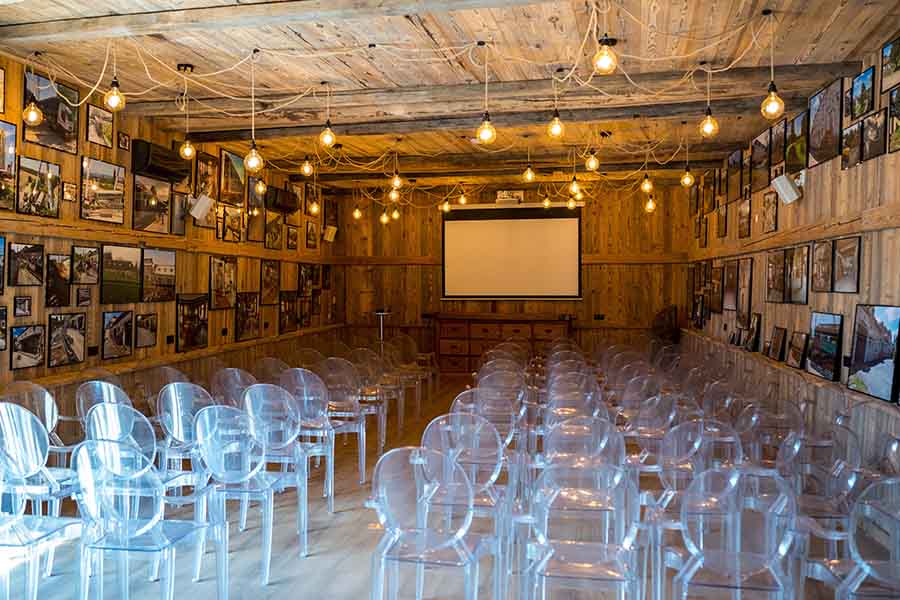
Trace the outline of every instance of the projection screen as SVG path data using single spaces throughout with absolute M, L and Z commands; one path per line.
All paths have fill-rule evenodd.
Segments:
M 553 298 L 568 299 L 580 297 L 580 209 L 554 208 L 504 208 L 455 210 L 443 216 L 443 280 L 444 298 Z

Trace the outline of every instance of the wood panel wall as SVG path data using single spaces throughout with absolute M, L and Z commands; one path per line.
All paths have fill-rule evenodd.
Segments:
M 7 241 L 44 244 L 45 253 L 69 253 L 73 245 L 99 246 L 102 242 L 176 250 L 176 290 L 178 294 L 207 292 L 209 285 L 209 257 L 213 254 L 238 256 L 238 291 L 259 291 L 261 258 L 282 260 L 282 290 L 297 290 L 297 262 L 331 263 L 332 249 L 320 240 L 318 249 L 308 250 L 305 244 L 305 223 L 309 218 L 318 222 L 321 231 L 321 216 L 309 217 L 298 213 L 288 217 L 287 222 L 300 227 L 300 241 L 298 250 L 268 250 L 260 243 L 245 242 L 235 243 L 217 240 L 215 230 L 196 227 L 189 216 L 184 237 L 131 230 L 133 179 L 130 151 L 119 150 L 115 141 L 118 132 L 126 132 L 133 140 L 144 139 L 169 147 L 175 137 L 160 131 L 150 119 L 138 120 L 121 113 L 116 115 L 112 149 L 86 141 L 86 105 L 81 106 L 79 114 L 78 154 L 71 154 L 23 141 L 22 106 L 24 67 L 16 62 L 0 56 L 0 65 L 5 71 L 5 103 L 0 118 L 18 125 L 17 155 L 59 163 L 62 181 L 81 185 L 81 157 L 95 158 L 126 167 L 125 223 L 118 225 L 84 220 L 79 217 L 79 202 L 61 202 L 59 219 L 45 218 L 0 211 L 0 233 Z M 90 367 L 103 367 L 122 373 L 138 368 L 184 358 L 176 354 L 174 343 L 168 343 L 166 338 L 175 334 L 175 302 L 122 305 L 100 305 L 100 285 L 92 286 L 92 302 L 89 307 L 75 308 L 75 288 L 73 284 L 70 308 L 44 308 L 45 287 L 6 287 L 0 301 L 8 310 L 8 326 L 42 324 L 46 327 L 50 313 L 87 313 L 87 348 L 100 346 L 102 338 L 102 311 L 131 310 L 136 314 L 158 313 L 159 327 L 156 346 L 138 349 L 130 356 L 115 360 L 103 360 L 99 356 L 87 356 L 83 364 L 55 368 L 41 367 L 10 371 L 9 349 L 0 355 L 0 384 L 14 380 L 33 380 L 55 385 L 79 378 L 79 372 Z M 235 310 L 209 311 L 209 349 L 200 352 L 203 356 L 232 348 L 265 347 L 265 340 L 233 346 Z M 312 331 L 326 324 L 343 322 L 343 267 L 333 268 L 332 291 L 322 291 L 322 313 L 312 319 Z M 262 338 L 275 338 L 278 333 L 278 306 L 262 306 Z M 33 307 L 31 317 L 13 318 L 13 300 L 14 296 L 31 296 Z M 287 186 L 287 175 L 267 170 L 264 176 L 270 186 Z M 219 148 L 212 144 L 202 144 L 197 149 L 219 157 Z M 89 102 L 102 107 L 102 95 L 98 93 Z M 287 336 L 300 337 L 303 331 Z

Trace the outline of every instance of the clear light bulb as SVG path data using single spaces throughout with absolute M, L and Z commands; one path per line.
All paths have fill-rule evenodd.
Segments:
M 179 154 L 183 160 L 192 160 L 196 153 L 195 147 L 193 145 L 190 140 L 186 140 L 179 146 Z
M 685 188 L 689 188 L 693 186 L 695 179 L 688 166 L 682 176 L 680 180 L 681 185 Z
M 532 168 L 530 164 L 529 164 L 524 171 L 522 176 L 524 181 L 529 183 L 534 181 L 535 177 L 535 173 Z
M 313 165 L 307 156 L 301 166 L 301 172 L 304 176 L 308 177 L 312 175 L 314 171 Z
M 551 201 L 549 197 L 545 195 L 542 200 L 542 206 L 545 208 L 549 208 L 551 205 Z
M 569 191 L 571 194 L 575 194 L 579 192 L 580 190 L 580 186 L 575 176 L 574 175 L 568 187 Z
M 593 67 L 596 73 L 602 75 L 609 75 L 615 72 L 618 64 L 617 57 L 611 46 L 609 38 L 605 35 L 599 42 L 599 47 L 593 57 L 592 61 Z
M 400 212 L 396 207 L 391 214 L 391 218 L 394 220 L 399 220 L 400 216 L 401 216 Z
M 761 104 L 761 112 L 764 117 L 769 120 L 777 120 L 784 114 L 785 106 L 784 102 L 777 93 L 777 89 L 773 80 L 769 85 L 768 94 Z
M 386 225 L 390 222 L 390 218 L 386 211 L 380 215 L 379 220 L 382 225 Z
M 120 89 L 119 83 L 116 77 L 113 77 L 110 85 L 110 89 L 104 94 L 104 105 L 112 112 L 118 112 L 125 108 L 126 100 Z
M 644 209 L 646 213 L 653 213 L 656 209 L 656 203 L 652 195 L 649 195 L 644 205 Z
M 490 120 L 488 112 L 485 112 L 481 123 L 476 132 L 477 136 L 481 143 L 486 144 L 492 144 L 496 139 L 496 130 Z
M 467 198 L 465 194 L 466 193 L 461 193 L 458 199 L 459 205 L 463 205 L 467 204 L 468 199 Z
M 355 207 L 352 213 L 353 219 L 358 220 L 362 218 L 363 214 L 359 207 L 357 207 L 359 206 Z
M 701 136 L 706 139 L 710 139 L 716 136 L 719 131 L 719 125 L 716 119 L 712 115 L 711 107 L 708 107 L 704 118 L 701 122 L 699 127 Z
M 577 204 L 575 198 L 571 197 L 568 200 L 566 205 L 568 209 L 573 210 L 576 208 Z
M 653 183 L 648 174 L 645 174 L 644 178 L 641 184 L 640 189 L 645 193 L 651 193 L 653 190 Z
M 554 114 L 553 117 L 548 125 L 547 131 L 549 136 L 553 138 L 559 138 L 563 136 L 565 132 L 565 128 L 563 123 L 560 118 L 558 110 L 554 110 Z
M 33 101 L 28 104 L 23 112 L 23 119 L 27 126 L 36 127 L 43 123 L 44 116 L 42 111 L 34 101 Z
M 589 171 L 596 171 L 599 167 L 599 160 L 594 152 L 592 151 L 587 158 L 585 162 L 585 168 Z
M 395 172 L 391 180 L 391 185 L 395 190 L 400 188 L 403 184 L 402 178 L 400 177 L 399 173 Z
M 257 195 L 262 196 L 266 193 L 267 189 L 267 184 L 262 179 L 258 179 L 255 185 L 255 191 Z
M 326 120 L 325 127 L 322 131 L 319 136 L 319 141 L 322 146 L 330 148 L 336 143 L 336 136 L 331 128 L 331 124 L 330 120 Z
M 388 195 L 389 199 L 394 202 L 397 202 L 400 198 L 400 192 L 396 189 L 391 189 Z
M 581 201 L 584 199 L 584 195 L 583 191 L 579 190 L 574 196 L 575 201 Z
M 449 213 L 451 209 L 451 205 L 450 205 L 449 201 L 445 200 L 441 205 L 441 210 L 445 213 Z
M 319 203 L 317 201 L 313 200 L 309 207 L 310 212 L 312 215 L 316 215 L 319 213 L 320 209 Z
M 251 148 L 244 158 L 244 166 L 246 170 L 250 175 L 254 175 L 262 170 L 265 163 L 264 159 L 258 151 L 256 146 L 255 139 L 251 143 Z

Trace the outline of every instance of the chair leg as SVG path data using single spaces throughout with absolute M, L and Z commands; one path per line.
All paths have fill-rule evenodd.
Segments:
M 241 496 L 240 502 L 239 523 L 239 531 L 242 532 L 246 530 L 246 526 L 248 514 L 249 501 L 249 497 L 245 494 Z
M 274 493 L 272 490 L 268 490 L 262 503 L 262 521 L 263 545 L 262 584 L 266 586 L 269 582 L 271 561 L 273 524 Z
M 40 578 L 40 554 L 32 550 L 27 553 L 27 559 L 28 563 L 26 567 L 27 571 L 26 592 L 26 598 L 29 600 L 38 600 L 38 590 Z
M 360 421 L 358 425 L 358 449 L 359 467 L 360 485 L 365 484 L 366 480 L 366 427 L 364 418 L 360 416 Z
M 174 600 L 174 581 L 175 559 L 175 546 L 168 548 L 161 553 L 163 566 L 160 587 L 162 600 Z
M 335 489 L 334 463 L 335 461 L 335 437 L 333 431 L 327 433 L 326 478 L 326 493 L 329 513 L 334 513 L 335 509 L 334 505 Z
M 386 445 L 387 423 L 387 400 L 382 397 L 378 406 L 378 433 L 379 437 L 378 442 L 378 455 L 379 457 L 383 454 Z
M 228 548 L 228 527 L 227 522 L 218 524 L 214 535 L 214 539 L 216 546 L 217 589 L 217 596 L 218 600 L 228 600 L 229 567 Z
M 128 551 L 118 551 L 118 565 L 119 591 L 119 597 L 123 600 L 128 600 L 129 596 L 129 581 L 130 559 Z
M 306 456 L 301 456 L 297 462 L 295 467 L 297 480 L 296 482 L 298 507 L 297 524 L 300 541 L 300 556 L 305 558 L 308 554 L 308 506 L 307 489 L 308 483 L 307 470 L 307 460 Z
M 88 600 L 89 592 L 89 584 L 91 575 L 92 551 L 87 548 L 82 544 L 79 544 L 79 561 L 80 565 L 79 572 L 79 587 L 78 596 L 79 600 Z M 5 570 L 2 571 L 5 575 Z
M 397 393 L 398 397 L 397 401 L 398 407 L 398 432 L 402 434 L 404 430 L 405 412 L 405 387 L 401 384 L 399 384 Z
M 383 600 L 384 595 L 385 560 L 381 553 L 375 552 L 372 557 L 372 583 L 370 600 Z
M 48 507 L 48 514 L 53 517 L 59 518 L 61 513 L 61 501 L 57 498 L 49 500 Z M 45 573 L 43 574 L 47 577 L 51 576 L 52 572 L 55 553 L 55 546 L 51 546 L 47 553 Z
M 399 593 L 399 581 L 400 577 L 399 570 L 399 561 L 391 561 L 387 568 L 388 572 L 387 574 L 388 600 L 397 600 Z
M 200 574 L 203 556 L 205 552 L 205 548 L 207 535 L 207 531 L 203 530 L 198 536 L 194 559 L 194 568 L 192 581 L 196 582 L 200 580 Z M 194 505 L 194 521 L 198 526 L 208 523 L 207 512 L 207 497 L 202 497 L 197 499 Z
M 422 563 L 418 563 L 416 566 L 416 600 L 422 600 L 424 596 L 425 568 L 425 565 Z

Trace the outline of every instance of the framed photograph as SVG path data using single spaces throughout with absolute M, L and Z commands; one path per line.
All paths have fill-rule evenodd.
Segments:
M 59 367 L 83 362 L 85 358 L 86 344 L 86 313 L 74 313 L 70 314 L 49 314 L 48 335 L 48 367 Z
M 809 272 L 809 245 L 804 245 L 794 248 L 786 249 L 786 271 L 787 278 L 786 291 L 789 303 L 797 304 L 806 304 L 808 300 Z
M 311 327 L 311 300 L 307 299 L 302 299 L 298 302 L 299 306 L 298 325 L 303 328 Z
M 750 324 L 742 343 L 743 349 L 749 352 L 756 352 L 759 346 L 760 331 L 762 316 L 760 313 L 755 313 L 751 315 Z
M 92 143 L 109 148 L 113 148 L 113 113 L 100 107 L 88 103 L 87 108 L 87 140 Z
M 297 319 L 298 309 L 297 303 L 298 301 L 297 292 L 293 291 L 280 291 L 279 310 L 279 334 L 294 332 L 298 330 L 298 323 Z
M 825 241 L 818 241 L 814 243 L 813 248 L 812 283 L 812 290 L 815 292 L 832 292 L 833 241 L 827 240 Z
M 731 202 L 740 198 L 742 187 L 742 176 L 743 154 L 743 150 L 734 150 L 727 158 L 727 192 L 726 194 L 727 202 Z
M 862 162 L 862 141 L 863 121 L 859 121 L 844 129 L 842 133 L 842 154 L 841 167 L 844 170 L 854 167 Z
M 220 156 L 221 174 L 219 202 L 234 206 L 243 207 L 246 177 L 243 161 L 243 157 L 226 150 L 220 150 Z
M 280 269 L 280 262 L 276 260 L 270 260 L 262 259 L 260 268 L 261 278 L 260 284 L 261 296 L 260 304 L 265 305 L 273 305 L 278 304 L 281 278 Z
M 312 264 L 310 267 L 310 278 L 313 288 L 321 288 L 321 264 Z M 711 280 L 711 274 L 712 264 L 710 260 L 705 263 L 705 271 L 704 276 L 707 283 Z
M 770 130 L 766 129 L 751 142 L 751 169 L 750 184 L 753 192 L 760 191 L 768 187 L 770 182 Z
M 313 289 L 310 300 L 310 312 L 312 316 L 317 316 L 321 314 L 321 289 Z
M 281 250 L 283 247 L 283 226 L 284 216 L 280 213 L 266 210 L 266 217 L 265 249 Z
M 164 302 L 176 300 L 176 251 L 150 248 L 143 249 L 141 274 L 142 290 L 142 302 Z
M 209 299 L 208 294 L 181 294 L 177 296 L 176 309 L 176 352 L 186 352 L 192 350 L 206 348 L 208 344 L 208 321 Z
M 195 169 L 196 173 L 194 183 L 195 197 L 205 194 L 215 201 L 219 200 L 219 161 L 217 157 L 203 152 L 197 152 L 195 162 Z
M 728 204 L 723 204 L 716 209 L 716 218 L 717 216 L 716 225 L 717 238 L 723 238 L 727 236 L 727 210 Z
M 171 184 L 170 182 L 141 175 L 134 175 L 134 188 L 132 226 L 134 230 L 168 234 L 170 230 L 169 222 L 170 214 Z
M 72 273 L 72 283 L 80 285 L 93 285 L 99 283 L 100 253 L 100 249 L 96 247 L 73 246 L 71 255 Z
M 92 301 L 92 292 L 91 288 L 84 287 L 80 287 L 76 289 L 76 307 L 87 307 L 91 305 Z
M 172 206 L 170 222 L 171 224 L 171 234 L 182 236 L 186 234 L 186 224 L 188 216 L 188 194 L 180 192 L 173 192 L 172 199 Z
M 47 260 L 45 298 L 45 307 L 52 308 L 70 306 L 71 254 L 47 254 Z
M 235 326 L 235 341 L 238 342 L 260 338 L 260 294 L 257 292 L 241 292 L 236 295 Z
M 770 132 L 770 161 L 771 167 L 770 178 L 774 178 L 774 171 L 776 167 L 784 162 L 785 158 L 785 153 L 787 126 L 787 120 L 783 119 L 771 127 Z
M 699 241 L 700 248 L 708 248 L 709 222 L 709 216 L 703 216 L 701 222 L 701 228 L 700 243 Z
M 696 183 L 688 190 L 689 202 L 689 214 L 692 216 L 698 214 L 700 208 L 699 203 L 699 187 Z
M 131 151 L 131 137 L 127 134 L 123 132 L 117 132 L 117 144 L 119 149 L 125 151 Z
M 884 93 L 900 84 L 900 37 L 893 40 L 882 47 L 881 54 L 881 92 Z
M 82 219 L 119 224 L 124 224 L 125 186 L 125 168 L 120 166 L 95 159 L 84 157 L 81 163 L 81 194 L 80 215 Z
M 850 119 L 855 120 L 874 109 L 874 67 L 870 67 L 852 79 Z
M 898 328 L 900 321 L 900 307 L 858 304 L 856 308 L 853 337 L 853 344 L 847 385 L 852 390 L 894 403 L 898 402 L 898 392 L 896 363 Z
M 751 198 L 748 196 L 739 201 L 738 206 L 738 236 L 740 239 L 749 238 L 751 234 Z
M 230 309 L 235 307 L 237 290 L 237 256 L 210 255 L 209 270 L 210 310 Z
M 310 296 L 313 288 L 312 271 L 312 265 L 302 263 L 298 265 L 298 294 L 301 296 Z
M 322 288 L 325 290 L 331 290 L 332 270 L 332 265 L 322 265 Z M 722 268 L 719 267 L 720 272 L 718 277 L 720 293 L 723 289 L 723 281 Z M 716 275 L 714 270 L 712 276 L 714 283 L 716 280 Z M 719 306 L 719 312 L 721 312 L 721 299 L 720 297 Z
M 863 120 L 862 137 L 862 160 L 866 161 L 885 154 L 887 147 L 887 139 L 886 128 L 887 114 L 886 109 L 882 109 L 869 115 Z
M 704 214 L 708 214 L 713 212 L 717 209 L 716 199 L 711 181 L 707 181 L 704 177 L 703 183 L 701 185 L 701 192 Z
M 133 311 L 104 311 L 102 316 L 103 320 L 102 347 L 102 360 L 115 359 L 130 356 L 133 351 Z
M 767 283 L 766 296 L 766 301 L 770 303 L 781 303 L 785 302 L 785 250 L 776 250 L 767 252 L 767 260 L 766 279 Z
M 30 317 L 32 314 L 32 298 L 29 296 L 14 296 L 13 313 L 14 318 L 21 318 Z
M 785 361 L 787 365 L 798 369 L 805 369 L 806 354 L 808 341 L 808 334 L 804 332 L 798 332 L 796 331 L 792 333 L 788 350 L 787 356 Z
M 55 218 L 59 218 L 59 206 L 61 198 L 61 191 L 60 166 L 55 163 L 20 156 L 19 160 L 18 179 L 18 191 L 16 207 L 16 213 Z
M 838 239 L 834 241 L 833 278 L 833 291 L 841 293 L 859 293 L 860 256 L 861 252 L 861 236 L 847 238 Z
M 785 169 L 787 174 L 793 174 L 801 171 L 806 168 L 807 164 L 808 146 L 808 133 L 809 111 L 804 111 L 788 121 L 787 126 L 785 153 Z
M 78 187 L 75 183 L 69 182 L 63 182 L 62 186 L 63 194 L 63 201 L 68 202 L 76 202 L 78 199 Z
M 701 236 L 701 227 L 702 217 L 698 211 L 697 216 L 693 219 L 694 229 L 694 238 L 699 240 Z
M 842 119 L 843 79 L 838 78 L 810 98 L 809 103 L 809 147 L 807 164 L 810 169 L 840 155 L 840 138 Z
M 0 68 L 0 113 L 5 112 L 5 69 Z
M 888 140 L 888 146 L 889 152 L 895 152 L 900 150 L 900 88 L 891 90 L 889 98 Z
M 786 329 L 779 327 L 774 327 L 768 357 L 779 362 L 784 360 L 784 352 L 786 337 Z
M 52 82 L 46 77 L 26 69 L 23 108 L 32 102 L 36 103 L 43 113 L 44 119 L 38 127 L 24 127 L 24 141 L 45 146 L 73 154 L 77 154 L 79 125 L 79 91 L 58 81 Z M 65 99 L 60 98 L 57 94 L 62 95 Z
M 257 193 L 255 187 L 258 179 L 250 177 L 248 180 L 248 205 L 246 227 L 246 240 L 252 242 L 264 242 L 266 237 L 266 218 L 265 201 L 264 196 Z
M 299 237 L 298 228 L 294 226 L 288 225 L 286 228 L 287 235 L 286 236 L 286 246 L 288 250 L 294 250 L 298 249 L 299 245 Z
M 763 195 L 763 229 L 764 233 L 771 233 L 777 231 L 779 197 L 776 192 L 768 192 Z
M 0 120 L 0 168 L 0 210 L 13 210 L 16 204 L 17 158 L 16 148 L 17 140 L 17 125 Z
M 738 276 L 739 264 L 737 260 L 733 260 L 725 262 L 724 271 L 724 282 L 723 305 L 723 310 L 737 310 L 737 296 Z
M 740 259 L 738 273 L 737 306 L 737 314 L 736 319 L 738 326 L 746 329 L 750 326 L 751 305 L 753 258 L 749 257 Z
M 0 236 L 0 295 L 2 295 L 4 291 L 4 287 L 6 280 L 5 270 L 6 266 L 6 254 L 7 246 L 6 241 L 4 236 Z
M 137 303 L 141 301 L 141 276 L 142 252 L 140 247 L 112 245 L 102 245 L 102 250 L 100 304 L 126 304 Z
M 218 236 L 222 241 L 231 242 L 240 242 L 242 238 L 242 208 L 222 205 L 217 208 L 219 208 L 218 229 Z
M 8 286 L 15 287 L 40 286 L 44 284 L 44 245 L 35 244 L 11 243 L 8 246 Z
M 807 372 L 830 381 L 839 381 L 841 368 L 843 329 L 843 315 L 817 312 L 813 311 L 811 317 L 809 346 L 806 366 Z
M 26 325 L 22 326 L 13 326 L 10 331 L 11 342 L 10 365 L 11 370 L 17 370 L 41 366 L 44 362 L 45 350 L 45 329 L 43 325 Z
M 158 317 L 156 313 L 137 315 L 135 318 L 135 347 L 138 348 L 152 347 L 157 345 L 158 323 Z
M 7 351 L 8 317 L 7 307 L 0 307 L 0 351 Z

